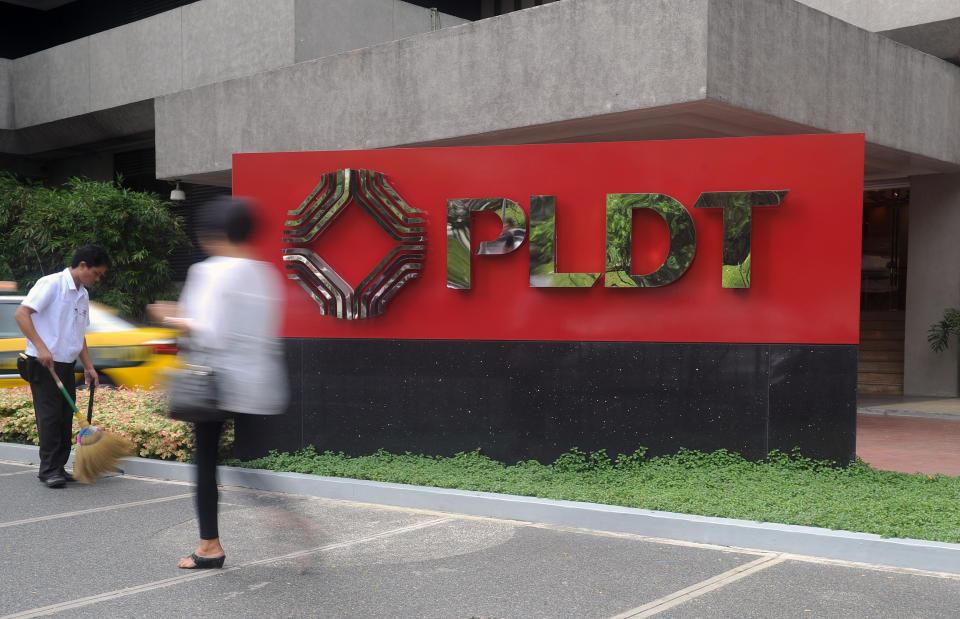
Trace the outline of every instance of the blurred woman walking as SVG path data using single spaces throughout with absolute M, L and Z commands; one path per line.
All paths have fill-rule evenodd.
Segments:
M 256 214 L 253 203 L 237 198 L 221 197 L 201 207 L 196 219 L 197 237 L 200 245 L 209 258 L 190 267 L 179 303 L 160 302 L 148 306 L 148 315 L 162 324 L 179 329 L 187 341 L 182 348 L 186 364 L 200 361 L 211 370 L 216 386 L 216 403 L 206 410 L 178 418 L 176 406 L 171 408 L 171 416 L 195 423 L 196 505 L 200 536 L 199 546 L 188 556 L 179 560 L 178 567 L 186 569 L 221 568 L 226 560 L 218 525 L 218 491 L 216 473 L 218 445 L 224 422 L 237 414 L 271 415 L 284 412 L 289 394 L 282 344 L 278 337 L 283 313 L 282 279 L 272 265 L 257 260 L 249 241 L 254 230 Z

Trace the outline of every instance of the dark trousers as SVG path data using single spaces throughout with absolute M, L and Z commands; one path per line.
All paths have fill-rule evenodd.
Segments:
M 194 423 L 195 443 L 196 483 L 196 504 L 201 540 L 210 540 L 219 538 L 218 525 L 218 504 L 219 494 L 216 475 L 216 470 L 219 440 L 223 425 L 223 421 L 211 421 Z
M 73 410 L 67 402 L 47 369 L 37 364 L 36 372 L 30 384 L 38 429 L 40 465 L 38 476 L 42 479 L 61 473 L 69 457 L 72 445 Z M 73 363 L 55 363 L 56 373 L 73 400 L 76 398 L 76 383 Z

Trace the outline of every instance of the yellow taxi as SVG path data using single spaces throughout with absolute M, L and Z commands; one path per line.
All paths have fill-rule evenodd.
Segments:
M 168 329 L 139 327 L 122 319 L 106 306 L 91 301 L 90 306 L 90 322 L 86 336 L 89 351 L 93 362 L 99 374 L 100 384 L 138 388 L 150 388 L 164 384 L 164 370 L 175 365 L 177 351 L 176 332 Z M 25 296 L 0 295 L 0 388 L 21 386 L 26 384 L 19 376 L 16 367 L 16 356 L 25 349 L 26 341 L 15 322 L 14 314 Z M 82 368 L 78 362 L 78 382 L 82 377 Z

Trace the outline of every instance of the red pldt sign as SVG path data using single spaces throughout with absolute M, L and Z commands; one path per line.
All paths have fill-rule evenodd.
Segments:
M 288 276 L 285 337 L 423 339 L 615 341 L 857 344 L 858 336 L 864 137 L 854 134 L 668 141 L 249 154 L 234 155 L 234 194 L 254 197 L 267 208 L 256 240 L 258 252 Z M 729 248 L 739 229 L 731 208 L 703 208 L 724 191 L 753 196 L 756 208 L 747 208 L 747 264 L 730 265 Z M 534 286 L 531 265 L 547 247 L 556 258 L 549 272 L 594 274 L 597 283 L 565 288 Z M 512 252 L 477 254 L 478 248 L 496 246 L 510 232 Z M 626 270 L 613 267 L 616 242 L 626 239 Z M 471 252 L 454 265 L 457 225 Z M 685 235 L 687 263 L 677 267 L 678 239 Z M 651 198 L 674 209 L 674 218 L 647 206 Z M 351 302 L 326 292 L 367 290 Z M 665 271 L 668 263 L 675 268 L 667 279 L 630 277 Z M 746 278 L 746 287 L 729 287 L 728 274 Z M 548 228 L 539 208 L 546 204 L 553 207 Z M 530 226 L 531 203 L 537 206 L 540 225 Z M 616 208 L 633 216 L 614 222 Z M 503 207 L 478 207 L 486 199 Z M 449 283 L 458 269 L 461 284 Z M 774 202 L 756 201 L 772 194 Z

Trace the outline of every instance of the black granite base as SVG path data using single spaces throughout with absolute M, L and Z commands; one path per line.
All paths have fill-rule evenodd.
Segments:
M 612 456 L 646 447 L 651 455 L 671 453 L 682 447 L 707 451 L 724 448 L 754 459 L 764 457 L 770 450 L 799 448 L 804 455 L 847 463 L 855 456 L 857 346 L 851 345 L 705 344 L 626 342 L 535 342 L 288 339 L 292 399 L 289 414 L 277 417 L 239 416 L 236 432 L 236 455 L 245 460 L 273 450 L 292 451 L 313 443 L 317 450 L 341 451 L 355 456 L 379 450 L 445 455 L 477 449 L 492 458 L 512 463 L 525 458 L 549 462 L 575 445 L 586 452 L 603 448 Z

